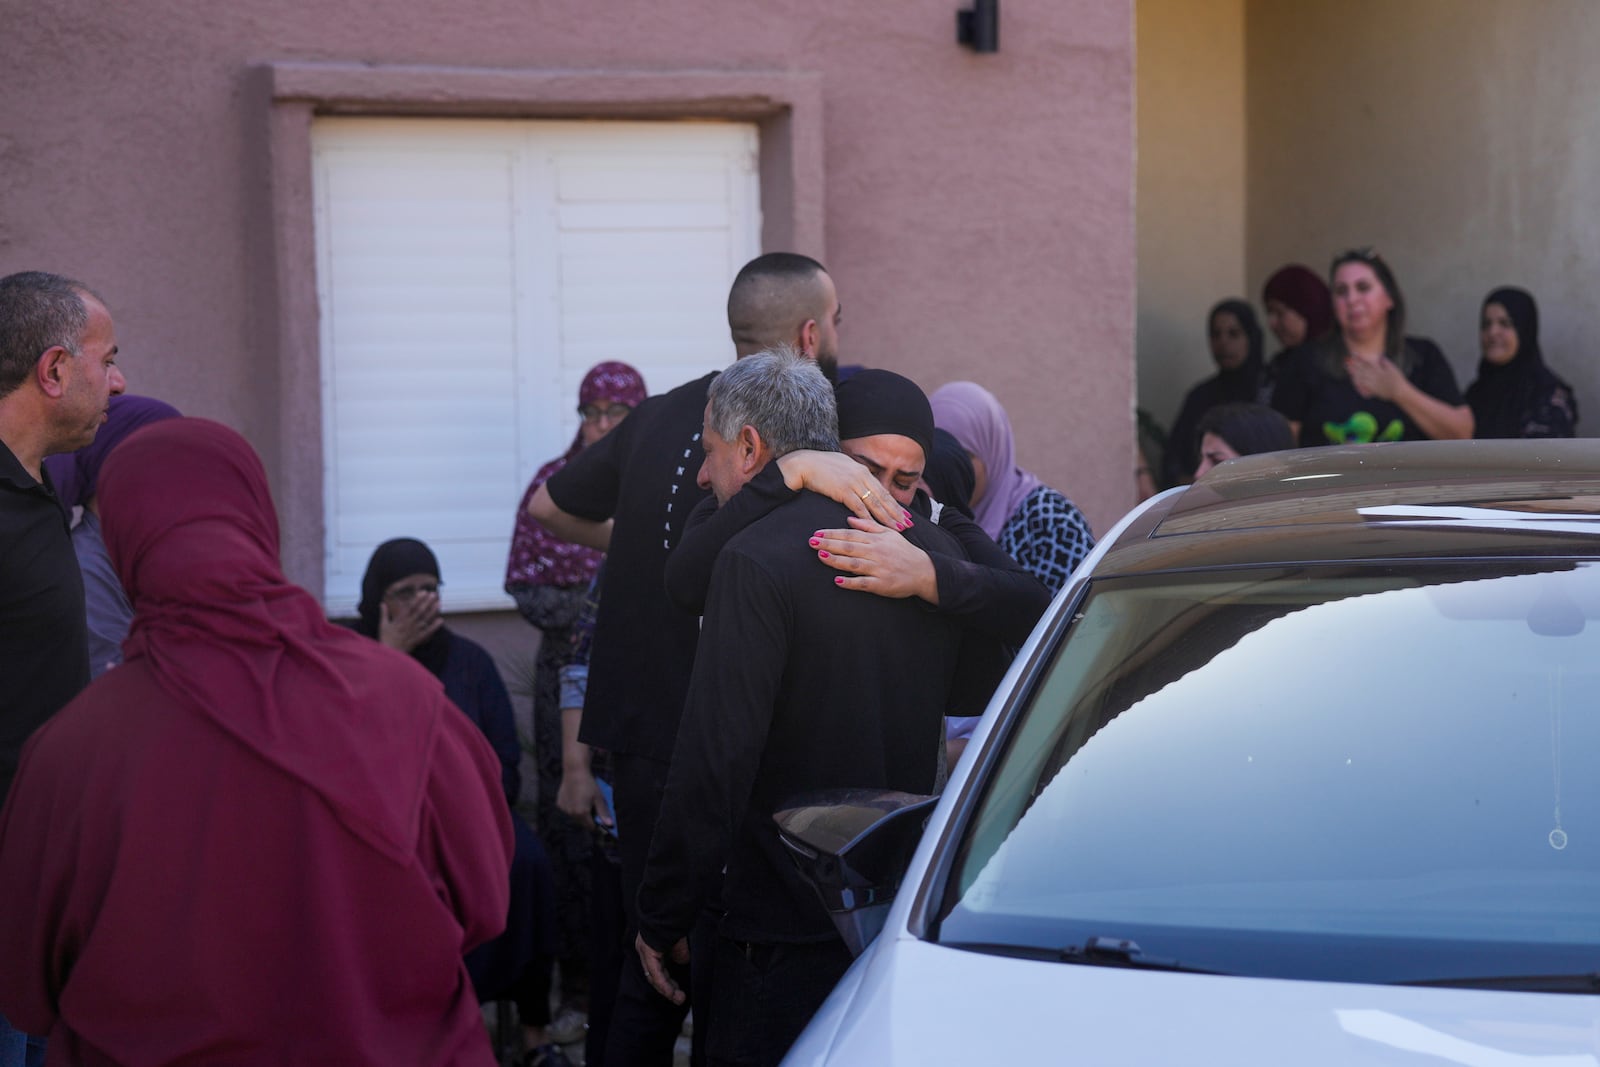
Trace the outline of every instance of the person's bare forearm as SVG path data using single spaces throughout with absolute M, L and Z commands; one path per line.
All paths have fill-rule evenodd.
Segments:
M 1434 440 L 1469 439 L 1473 436 L 1474 418 L 1470 407 L 1451 405 L 1425 392 L 1408 382 L 1408 387 L 1395 401 L 1427 437 Z
M 591 773 L 591 748 L 578 739 L 582 716 L 582 707 L 561 708 L 561 723 L 562 761 L 564 770 L 577 770 L 583 773 Z
M 598 521 L 585 519 L 562 510 L 550 496 L 546 485 L 540 485 L 529 503 L 528 513 L 554 535 L 562 540 L 602 551 L 608 550 L 612 527 L 612 520 Z
M 612 816 L 599 792 L 592 770 L 590 747 L 578 740 L 582 711 L 581 707 L 561 708 L 562 758 L 562 777 L 557 796 L 557 807 L 561 812 L 585 825 L 594 820 L 605 826 L 614 825 Z

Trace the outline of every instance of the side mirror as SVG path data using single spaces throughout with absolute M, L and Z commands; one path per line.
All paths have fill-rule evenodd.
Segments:
M 774 816 L 783 843 L 805 879 L 815 887 L 836 928 L 854 956 L 859 955 L 880 930 L 937 797 L 874 789 L 870 790 L 832 790 L 795 797 Z

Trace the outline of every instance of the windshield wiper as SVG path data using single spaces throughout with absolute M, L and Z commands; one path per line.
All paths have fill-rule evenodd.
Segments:
M 1145 955 L 1137 942 L 1118 938 L 1097 936 L 1089 938 L 1082 946 L 1073 945 L 1058 949 L 1024 945 L 978 942 L 941 942 L 948 947 L 991 954 L 1046 961 L 1055 961 L 1096 966 L 1119 967 L 1187 973 L 1220 975 L 1228 973 L 1189 965 L 1177 960 Z
M 1532 991 L 1579 994 L 1600 994 L 1600 972 L 1544 975 L 1466 976 L 1401 981 L 1392 984 L 1408 986 L 1484 989 L 1499 989 L 1511 991 Z

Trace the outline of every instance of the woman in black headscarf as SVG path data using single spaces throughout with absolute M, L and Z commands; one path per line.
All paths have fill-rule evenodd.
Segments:
M 433 551 L 423 542 L 406 537 L 387 541 L 375 550 L 363 576 L 355 630 L 401 652 L 408 653 L 443 682 L 448 697 L 481 729 L 501 760 L 508 803 L 515 805 L 520 785 L 520 745 L 517 741 L 509 696 L 488 652 L 476 643 L 445 628 L 440 611 L 440 569 Z
M 447 697 L 481 730 L 499 757 L 507 804 L 514 809 L 520 790 L 521 747 L 517 739 L 509 695 L 490 654 L 479 644 L 444 627 L 440 607 L 440 566 L 427 544 L 409 537 L 387 541 L 375 550 L 363 576 L 355 630 L 410 656 L 441 680 Z M 480 1001 L 509 999 L 515 1002 L 527 1052 L 522 1062 L 557 1067 L 568 1062 L 558 1046 L 548 1041 L 545 1029 L 551 1021 L 549 1000 L 556 939 L 554 893 L 550 863 L 540 840 L 513 810 L 514 852 L 511 873 L 511 900 L 505 932 L 468 954 L 466 963 Z
M 1207 411 L 1221 404 L 1257 401 L 1262 386 L 1264 370 L 1263 334 L 1252 308 L 1244 300 L 1228 299 L 1216 304 L 1208 314 L 1208 343 L 1219 373 L 1195 386 L 1187 395 L 1171 430 L 1164 462 L 1167 486 L 1190 481 L 1198 461 L 1198 423 Z
M 1578 411 L 1572 388 L 1544 364 L 1538 337 L 1538 311 L 1533 296 L 1518 287 L 1501 287 L 1491 292 L 1483 302 L 1480 317 L 1481 358 L 1477 379 L 1468 387 L 1465 398 L 1474 415 L 1476 439 L 1574 437 Z
M 969 519 L 973 518 L 970 502 L 976 488 L 976 477 L 971 458 L 956 437 L 947 430 L 935 428 L 933 439 L 933 448 L 923 472 L 923 482 L 931 498 L 946 507 L 954 509 Z

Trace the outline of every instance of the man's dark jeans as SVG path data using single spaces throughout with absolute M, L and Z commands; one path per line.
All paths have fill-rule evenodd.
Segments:
M 853 958 L 842 941 L 836 938 L 820 943 L 745 943 L 718 936 L 714 951 L 711 999 L 717 1023 L 708 1036 L 708 1060 L 710 1067 L 775 1067 L 848 968 Z
M 614 815 L 617 821 L 621 896 L 626 925 L 620 963 L 621 970 L 605 1043 L 606 1067 L 670 1067 L 675 1043 L 690 1005 L 675 1005 L 655 991 L 644 975 L 634 945 L 637 929 L 637 896 L 668 770 L 668 764 L 643 757 L 613 754 Z M 685 970 L 676 975 L 687 991 Z M 704 1021 L 697 1012 L 697 1039 Z

